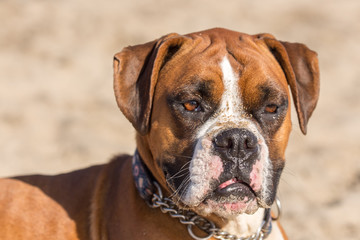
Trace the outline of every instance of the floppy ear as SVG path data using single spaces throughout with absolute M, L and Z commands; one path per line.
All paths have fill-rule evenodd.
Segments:
M 159 72 L 164 63 L 174 55 L 180 47 L 184 41 L 184 37 L 177 34 L 169 34 L 157 40 L 140 45 L 126 47 L 119 53 L 114 56 L 114 90 L 117 103 L 122 112 L 138 132 L 143 135 L 148 132 L 154 91 L 156 84 Z
M 305 135 L 307 131 L 307 124 L 316 106 L 318 100 L 320 84 L 319 81 L 319 71 L 317 53 L 307 48 L 304 44 L 296 43 L 282 42 L 275 39 L 270 35 L 265 34 L 263 39 L 281 66 L 284 72 L 291 90 L 301 130 Z

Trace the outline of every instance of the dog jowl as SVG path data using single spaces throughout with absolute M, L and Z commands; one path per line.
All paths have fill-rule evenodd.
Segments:
M 118 105 L 137 130 L 137 142 L 139 153 L 155 178 L 180 207 L 191 209 L 203 215 L 215 214 L 225 218 L 244 213 L 253 214 L 260 208 L 269 208 L 274 201 L 280 176 L 285 163 L 285 150 L 291 129 L 291 108 L 290 90 L 302 131 L 305 135 L 307 123 L 316 105 L 319 89 L 319 77 L 316 53 L 308 49 L 305 45 L 278 41 L 270 34 L 248 35 L 222 29 L 214 29 L 186 35 L 170 34 L 149 43 L 126 48 L 115 56 L 114 64 L 115 72 L 115 91 Z

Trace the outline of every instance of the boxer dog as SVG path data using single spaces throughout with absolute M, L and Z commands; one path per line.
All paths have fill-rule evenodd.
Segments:
M 118 106 L 137 131 L 136 136 L 137 150 L 134 156 L 121 155 L 113 159 L 110 163 L 56 176 L 24 176 L 0 180 L 0 239 L 89 239 L 93 240 L 158 239 L 287 239 L 278 222 L 271 222 L 270 209 L 276 198 L 277 185 L 285 162 L 284 155 L 291 129 L 290 104 L 290 88 L 302 132 L 306 134 L 308 121 L 317 103 L 319 92 L 319 75 L 317 54 L 302 44 L 278 41 L 270 34 L 249 35 L 219 28 L 185 35 L 170 34 L 148 43 L 124 48 L 114 59 L 114 89 Z

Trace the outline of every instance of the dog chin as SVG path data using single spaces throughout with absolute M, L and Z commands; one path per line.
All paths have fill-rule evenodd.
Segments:
M 222 199 L 217 200 L 215 199 L 207 199 L 194 209 L 198 213 L 205 216 L 215 214 L 223 218 L 232 218 L 240 214 L 254 214 L 260 207 L 255 198 L 251 198 L 245 197 L 241 199 L 234 197 L 230 198 Z

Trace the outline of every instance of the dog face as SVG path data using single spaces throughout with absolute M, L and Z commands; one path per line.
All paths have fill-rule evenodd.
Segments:
M 164 174 L 176 200 L 189 207 L 208 213 L 214 212 L 222 216 L 243 213 L 254 213 L 259 206 L 269 207 L 274 199 L 278 182 L 284 163 L 284 152 L 291 126 L 287 85 L 285 76 L 274 58 L 264 57 L 260 49 L 247 49 L 255 51 L 250 56 L 246 54 L 246 43 L 240 50 L 227 48 L 213 44 L 203 53 L 189 51 L 186 55 L 176 56 L 165 64 L 160 74 L 155 92 L 149 137 L 150 148 Z M 181 61 L 182 57 L 188 61 Z M 173 73 L 176 68 L 179 72 Z
M 185 36 L 173 34 L 151 43 L 150 47 L 142 44 L 140 52 L 128 54 L 120 53 L 115 59 L 115 87 L 118 103 L 120 107 L 139 132 L 137 140 L 140 154 L 153 174 L 180 206 L 192 209 L 204 215 L 213 213 L 226 218 L 242 213 L 252 214 L 260 207 L 269 208 L 274 200 L 278 183 L 284 164 L 284 154 L 291 128 L 288 83 L 292 90 L 303 132 L 316 103 L 318 92 L 317 62 L 315 54 L 302 45 L 310 56 L 306 57 L 300 55 L 301 63 L 307 58 L 307 78 L 309 90 L 299 88 L 295 70 L 285 46 L 269 35 L 250 36 L 221 29 L 214 29 Z M 124 87 L 126 72 L 132 72 L 137 74 L 133 89 Z M 142 57 L 148 60 L 140 61 L 141 68 L 138 72 L 126 65 L 126 61 L 135 62 Z M 297 98 L 304 92 L 310 92 L 312 103 L 306 100 L 307 106 Z M 129 98 L 132 102 L 133 110 L 129 109 Z M 131 91 L 135 91 L 134 95 L 123 96 Z

